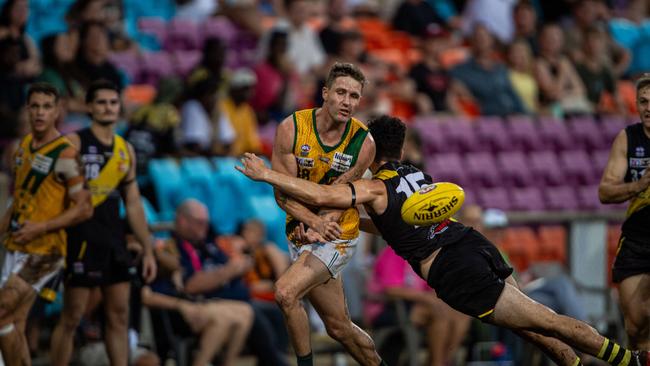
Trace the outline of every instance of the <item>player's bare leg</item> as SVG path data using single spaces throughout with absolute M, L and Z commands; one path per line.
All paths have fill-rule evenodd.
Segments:
M 626 278 L 620 284 L 619 290 L 620 300 L 620 306 L 624 316 L 626 333 L 628 337 L 629 347 L 636 349 L 650 350 L 650 274 L 641 274 Z
M 22 325 L 36 297 L 36 293 L 32 287 L 24 280 L 16 275 L 11 275 L 5 284 L 0 290 L 0 348 L 5 364 L 9 366 L 18 365 L 31 365 L 31 362 L 26 338 L 22 329 Z
M 61 313 L 60 318 L 53 332 L 51 341 L 50 356 L 52 366 L 67 366 L 70 362 L 74 345 L 74 335 L 77 328 L 85 311 L 90 293 L 90 289 L 83 287 L 71 287 L 69 286 L 65 288 L 64 294 L 63 309 Z
M 106 320 L 105 343 L 110 362 L 112 366 L 127 366 L 129 353 L 128 342 L 128 322 L 129 310 L 130 282 L 121 282 L 102 288 L 105 302 Z

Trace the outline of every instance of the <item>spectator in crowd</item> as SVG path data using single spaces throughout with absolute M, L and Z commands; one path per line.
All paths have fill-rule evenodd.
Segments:
M 432 24 L 426 28 L 422 42 L 422 60 L 417 64 L 412 67 L 407 76 L 416 83 L 418 95 L 417 104 L 419 114 L 425 114 L 434 112 L 441 112 L 456 111 L 457 107 L 454 97 L 454 88 L 457 84 L 452 83 L 451 77 L 446 69 L 442 65 L 440 59 L 441 55 L 448 47 L 450 34 L 443 28 L 436 24 Z
M 108 54 L 110 50 L 108 34 L 107 30 L 102 23 L 93 22 L 83 24 L 80 30 L 79 37 L 80 46 L 77 53 L 76 64 L 77 79 L 81 82 L 82 86 L 87 89 L 93 81 L 100 79 L 106 79 L 117 85 L 120 90 L 124 87 L 121 76 L 117 68 L 108 61 Z
M 477 25 L 472 34 L 471 43 L 472 55 L 470 59 L 464 63 L 457 66 L 451 70 L 452 77 L 463 85 L 475 99 L 482 115 L 505 115 L 516 114 L 525 112 L 524 106 L 515 92 L 510 81 L 506 66 L 495 58 L 494 37 L 484 25 Z
M 591 106 L 586 97 L 585 88 L 569 58 L 563 54 L 564 40 L 561 28 L 556 24 L 545 24 L 540 34 L 540 54 L 536 61 L 535 72 L 540 91 L 540 106 L 548 113 L 558 116 L 566 114 L 591 112 Z
M 320 40 L 327 55 L 333 55 L 338 54 L 341 34 L 352 29 L 354 26 L 354 22 L 348 15 L 348 5 L 345 0 L 329 0 L 327 7 L 327 23 L 320 32 L 319 35 Z
M 363 36 L 358 30 L 349 30 L 341 33 L 339 40 L 338 49 L 336 53 L 333 57 L 337 62 L 347 62 L 357 64 L 361 67 L 367 63 L 368 56 L 366 52 L 365 43 Z
M 11 38 L 0 39 L 0 86 L 0 118 L 0 136 L 5 136 L 9 138 L 17 137 L 19 116 L 18 112 L 25 102 L 24 90 L 28 83 L 28 79 L 20 76 L 16 69 L 20 59 L 20 50 L 21 46 L 19 41 Z
M 168 310 L 173 330 L 182 335 L 197 334 L 200 338 L 199 348 L 192 364 L 199 366 L 208 365 L 218 353 L 223 350 L 223 365 L 233 365 L 244 344 L 253 319 L 253 309 L 246 303 L 241 301 L 225 300 L 213 300 L 201 302 L 185 294 L 182 279 L 179 246 L 190 245 L 195 242 L 203 240 L 209 226 L 207 215 L 202 206 L 195 201 L 187 200 L 177 207 L 172 239 L 162 242 L 155 251 L 160 271 L 151 288 L 145 287 L 141 290 L 143 304 L 151 308 Z
M 184 96 L 182 105 L 180 109 L 181 119 L 177 142 L 185 154 L 216 154 L 223 155 L 227 154 L 236 136 L 230 120 L 222 113 L 217 110 L 219 80 L 213 77 L 209 77 L 207 72 L 203 77 L 189 84 Z
M 515 30 L 514 31 L 514 39 L 524 39 L 529 45 L 533 53 L 536 54 L 538 50 L 538 45 L 537 32 L 538 26 L 537 21 L 538 19 L 536 11 L 532 3 L 528 0 L 520 0 L 515 6 L 513 10 L 513 18 Z
M 587 96 L 592 105 L 594 110 L 603 113 L 611 113 L 626 114 L 626 109 L 618 92 L 616 82 L 616 77 L 602 55 L 606 53 L 607 34 L 600 28 L 593 25 L 584 35 L 584 43 L 581 48 L 584 56 L 576 65 L 577 72 L 585 86 Z M 608 104 L 604 99 L 608 97 L 610 101 Z
M 230 79 L 228 96 L 222 100 L 220 110 L 232 124 L 235 133 L 235 137 L 230 148 L 229 154 L 235 156 L 241 155 L 245 152 L 261 152 L 262 148 L 258 131 L 258 123 L 256 115 L 253 109 L 249 103 L 253 91 L 257 82 L 255 74 L 249 69 L 242 68 L 235 71 Z
M 253 267 L 253 261 L 251 257 L 242 255 L 229 257 L 216 243 L 206 241 L 209 227 L 207 224 L 196 231 L 196 240 L 189 241 L 176 240 L 176 246 L 180 256 L 183 279 L 184 290 L 187 294 L 212 299 L 217 298 L 244 301 L 250 302 L 250 293 L 243 280 L 243 276 Z M 284 352 L 287 350 L 277 342 L 283 329 L 280 315 L 280 324 L 271 323 L 275 320 L 262 311 L 270 308 L 261 309 L 253 301 L 253 322 L 248 339 L 248 344 L 258 359 L 258 365 L 280 366 L 287 365 Z M 209 219 L 207 209 L 204 205 L 194 200 L 187 203 L 189 216 L 207 223 Z
M 536 113 L 538 108 L 539 90 L 534 74 L 534 58 L 529 43 L 523 39 L 517 39 L 510 44 L 508 48 L 507 57 L 509 72 L 509 78 L 514 90 L 524 105 L 528 113 Z
M 484 26 L 499 42 L 506 44 L 510 42 L 513 38 L 515 30 L 513 15 L 513 10 L 517 0 L 468 0 L 464 7 L 462 27 L 465 35 L 470 36 L 475 33 L 475 29 L 479 24 Z
M 288 55 L 288 33 L 280 29 L 273 30 L 270 36 L 268 53 L 264 61 L 255 66 L 254 70 L 258 81 L 256 84 L 251 103 L 257 114 L 258 118 L 261 123 L 265 123 L 270 120 L 279 121 L 297 107 L 297 100 L 299 88 L 299 77 L 293 68 Z
M 429 354 L 429 366 L 442 366 L 451 361 L 467 332 L 470 322 L 469 317 L 452 309 L 437 297 L 435 293 L 412 269 L 408 262 L 398 256 L 393 249 L 387 246 L 378 255 L 374 266 L 373 275 L 368 285 L 368 291 L 375 295 L 382 295 L 387 299 L 407 300 L 409 311 L 409 318 L 414 325 L 425 328 L 427 333 L 427 347 Z M 381 301 L 370 304 L 367 311 L 371 324 L 375 327 L 395 325 L 398 320 L 394 303 Z
M 81 114 L 87 111 L 84 99 L 85 91 L 81 84 L 76 78 L 73 72 L 73 62 L 77 51 L 71 41 L 68 33 L 57 33 L 44 37 L 41 41 L 41 49 L 44 69 L 37 79 L 54 85 L 60 91 L 65 110 L 68 113 Z
M 29 6 L 27 0 L 9 0 L 5 2 L 0 11 L 0 39 L 8 38 L 17 41 L 20 49 L 19 54 L 19 58 L 14 66 L 16 74 L 27 79 L 31 79 L 37 76 L 41 71 L 41 65 L 37 48 L 31 38 L 26 34 L 25 30 L 29 14 Z
M 201 62 L 191 71 L 187 80 L 188 84 L 196 83 L 199 79 L 212 78 L 218 81 L 221 86 L 221 81 L 226 77 L 224 68 L 227 52 L 226 46 L 222 40 L 216 37 L 212 37 L 205 40 L 203 45 Z
M 430 24 L 441 24 L 442 20 L 436 13 L 432 7 L 425 0 L 403 0 L 397 9 L 392 19 L 392 24 L 395 29 L 406 32 L 414 36 L 418 36 L 422 35 Z
M 419 133 L 417 129 L 413 128 L 412 129 L 408 129 L 405 137 L 404 146 L 403 161 L 414 166 L 419 169 L 423 170 L 425 169 L 424 156 L 422 148 L 423 143 L 422 138 Z

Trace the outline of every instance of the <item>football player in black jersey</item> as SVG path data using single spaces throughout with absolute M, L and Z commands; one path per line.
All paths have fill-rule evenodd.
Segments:
M 244 167 L 235 167 L 252 179 L 269 183 L 285 193 L 304 202 L 318 206 L 343 208 L 363 204 L 371 219 L 361 221 L 362 229 L 382 235 L 396 253 L 408 261 L 416 272 L 433 288 L 441 299 L 457 310 L 495 325 L 515 330 L 519 335 L 541 347 L 558 365 L 573 366 L 582 364 L 572 347 L 618 366 L 649 366 L 647 351 L 631 351 L 602 336 L 588 324 L 556 313 L 529 298 L 519 290 L 512 276 L 512 269 L 507 265 L 494 245 L 473 229 L 453 220 L 448 220 L 429 226 L 414 226 L 406 224 L 401 218 L 401 206 L 408 196 L 426 184 L 432 184 L 432 178 L 412 166 L 400 163 L 406 127 L 398 118 L 383 116 L 370 122 L 368 127 L 376 142 L 376 157 L 370 167 L 375 177 L 371 180 L 358 180 L 352 183 L 326 186 L 280 174 L 265 167 L 263 161 L 252 154 L 246 154 L 242 160 Z
M 625 320 L 625 327 L 631 347 L 650 350 L 650 189 L 650 169 L 647 169 L 650 164 L 650 74 L 645 74 L 636 83 L 637 98 L 637 108 L 642 122 L 631 125 L 620 131 L 613 143 L 609 158 L 599 188 L 599 198 L 602 203 L 621 203 L 629 200 L 626 219 L 622 227 L 622 231 L 612 272 L 614 282 L 619 283 L 620 304 Z

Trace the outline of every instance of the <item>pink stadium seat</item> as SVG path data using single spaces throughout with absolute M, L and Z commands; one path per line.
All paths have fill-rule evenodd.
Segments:
M 579 208 L 579 204 L 578 199 L 576 195 L 576 191 L 570 186 L 562 186 L 558 187 L 550 188 L 545 190 L 545 196 L 548 210 L 560 210 L 564 211 L 569 210 L 576 210 Z
M 515 188 L 511 189 L 512 207 L 513 210 L 522 211 L 544 211 L 546 207 L 544 201 L 542 194 L 539 188 L 535 187 L 528 187 L 524 188 Z
M 539 152 L 531 152 L 529 156 L 529 162 L 530 168 L 536 183 L 539 186 L 555 186 L 563 184 L 565 177 L 563 172 L 560 168 L 559 162 L 556 154 L 552 151 L 541 151 Z
M 604 205 L 601 204 L 598 195 L 598 185 L 587 185 L 585 186 L 581 186 L 577 188 L 578 199 L 580 208 L 584 210 L 588 210 L 592 211 L 605 209 Z
M 563 121 L 552 118 L 541 118 L 539 122 L 539 135 L 544 142 L 555 150 L 557 151 L 575 148 L 575 142 L 571 137 L 570 133 Z
M 167 25 L 164 19 L 159 17 L 140 17 L 137 24 L 138 29 L 141 33 L 150 34 L 156 38 L 160 45 L 163 45 L 165 41 L 167 33 Z
M 136 80 L 139 76 L 141 68 L 140 59 L 136 53 L 126 51 L 128 52 L 111 53 L 108 57 L 110 63 L 121 70 L 125 72 L 132 81 Z
M 522 151 L 512 151 L 510 152 L 502 152 L 497 154 L 497 164 L 500 170 L 504 186 L 512 186 L 523 187 L 533 185 L 535 183 L 531 173 L 528 160 Z
M 548 145 L 545 142 L 540 136 L 537 126 L 530 116 L 514 116 L 508 118 L 508 122 L 506 126 L 508 127 L 511 143 L 515 146 L 517 150 L 526 151 L 535 151 L 546 150 Z
M 600 128 L 604 138 L 606 144 L 610 147 L 618 133 L 628 124 L 624 117 L 612 116 L 606 116 L 602 118 Z
M 174 75 L 174 69 L 170 55 L 166 52 L 162 51 L 160 52 L 146 52 L 142 54 L 142 69 L 140 77 L 140 81 L 143 83 L 153 85 L 157 85 L 158 81 L 163 77 Z
M 448 144 L 445 140 L 441 132 L 441 125 L 437 120 L 421 118 L 415 120 L 413 124 L 412 124 L 419 134 L 422 139 L 424 153 L 428 155 L 432 153 L 444 152 L 445 148 Z
M 502 186 L 502 182 L 497 165 L 493 156 L 492 153 L 482 152 L 478 152 L 474 153 L 469 153 L 465 155 L 465 164 L 464 166 L 467 172 L 468 178 L 473 182 L 485 187 L 491 187 Z
M 593 167 L 596 172 L 601 175 L 603 173 L 609 158 L 610 150 L 597 150 L 592 152 L 591 156 Z
M 477 194 L 478 202 L 482 207 L 487 208 L 495 208 L 500 209 L 506 211 L 512 209 L 511 203 L 506 189 L 503 187 L 496 187 L 492 188 L 479 188 L 476 190 Z
M 569 151 L 564 151 L 559 154 L 560 164 L 560 168 L 564 170 L 566 176 L 570 184 L 577 185 L 579 184 L 584 185 L 598 183 L 600 177 L 599 172 L 597 172 L 593 169 L 591 160 L 585 151 L 581 150 L 571 150 Z
M 540 248 L 537 260 L 544 261 L 556 261 L 562 263 L 566 263 L 566 255 L 568 235 L 566 227 L 559 225 L 544 225 L 539 227 L 538 231 L 538 235 L 540 242 Z
M 572 118 L 568 123 L 569 129 L 574 139 L 580 143 L 583 146 L 590 150 L 601 149 L 607 146 L 600 129 L 592 117 L 586 116 Z
M 201 37 L 198 24 L 192 20 L 174 18 L 169 22 L 167 30 L 167 36 L 164 44 L 164 48 L 169 51 L 180 50 L 192 50 L 201 48 L 202 37 Z
M 426 164 L 425 172 L 432 176 L 434 181 L 443 181 L 452 182 L 464 187 L 470 186 L 469 180 L 463 167 L 463 162 L 460 155 L 453 153 L 448 153 L 444 154 L 435 154 L 428 157 Z
M 181 50 L 173 52 L 172 57 L 174 62 L 174 66 L 176 73 L 184 77 L 188 75 L 193 68 L 201 61 L 202 56 L 202 52 L 198 50 L 189 50 L 187 51 Z
M 231 24 L 233 23 L 224 16 L 219 16 L 213 17 L 207 19 L 202 23 L 200 27 L 203 40 L 214 37 L 219 38 L 224 41 L 224 43 L 228 45 L 233 43 L 237 37 L 238 31 L 235 25 Z
M 475 123 L 476 133 L 481 144 L 485 148 L 487 148 L 492 151 L 503 151 L 512 150 L 514 147 L 510 139 L 508 131 L 505 126 L 503 120 L 499 117 L 480 117 Z
M 446 150 L 455 152 L 476 151 L 485 151 L 484 146 L 478 141 L 475 130 L 476 126 L 470 122 L 464 119 L 455 119 L 451 120 L 446 120 L 441 127 L 440 131 L 446 140 L 447 142 Z

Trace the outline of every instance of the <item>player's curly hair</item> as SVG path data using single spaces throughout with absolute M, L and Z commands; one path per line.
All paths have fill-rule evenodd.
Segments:
M 405 138 L 406 130 L 405 124 L 398 118 L 386 115 L 382 115 L 371 120 L 368 124 L 368 128 L 375 142 L 376 147 L 375 162 L 391 160 L 401 160 L 402 150 Z
M 330 69 L 326 81 L 325 86 L 330 89 L 337 77 L 341 77 L 348 76 L 354 79 L 360 83 L 362 87 L 366 84 L 366 79 L 363 73 L 355 64 L 349 63 L 336 62 Z

